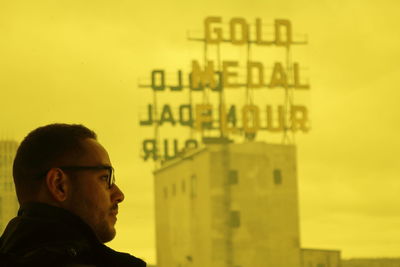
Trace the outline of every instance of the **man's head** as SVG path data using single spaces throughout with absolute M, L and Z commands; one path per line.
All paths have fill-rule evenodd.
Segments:
M 124 195 L 116 185 L 112 183 L 113 179 L 113 171 L 107 151 L 97 142 L 95 133 L 82 125 L 52 124 L 35 129 L 26 136 L 17 151 L 13 168 L 13 175 L 18 199 L 21 204 L 34 201 L 46 203 L 66 209 L 79 216 L 93 229 L 100 242 L 107 242 L 113 239 L 115 235 L 115 225 L 119 202 L 123 201 Z

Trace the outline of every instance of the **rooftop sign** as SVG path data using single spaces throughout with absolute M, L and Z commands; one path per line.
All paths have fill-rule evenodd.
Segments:
M 311 87 L 301 77 L 300 63 L 290 61 L 290 46 L 307 43 L 294 40 L 292 26 L 290 20 L 280 19 L 274 20 L 273 25 L 266 29 L 260 18 L 256 18 L 254 24 L 249 24 L 244 18 L 231 18 L 228 24 L 222 24 L 222 17 L 207 17 L 204 21 L 203 37 L 188 39 L 203 42 L 205 50 L 202 62 L 198 59 L 191 60 L 191 70 L 186 73 L 182 70 L 178 70 L 172 75 L 161 69 L 152 70 L 150 74 L 151 84 L 143 86 L 151 89 L 154 95 L 153 102 L 147 105 L 145 118 L 140 120 L 140 125 L 144 127 L 154 127 L 154 138 L 142 140 L 142 150 L 144 160 L 152 159 L 156 161 L 168 159 L 174 157 L 187 147 L 195 147 L 207 137 L 227 138 L 233 134 L 243 135 L 247 139 L 254 139 L 259 131 L 288 134 L 300 131 L 305 132 L 309 131 L 308 111 L 306 106 L 294 104 L 291 97 L 294 91 L 305 91 Z M 220 55 L 211 59 L 206 50 L 217 46 L 219 54 L 221 46 L 228 44 L 239 47 L 247 47 L 247 57 L 245 61 L 221 59 Z M 285 90 L 286 96 L 280 105 L 274 106 L 266 102 L 262 106 L 254 104 L 254 99 L 248 94 L 251 90 Z M 178 127 L 185 127 L 191 130 L 190 138 L 184 141 L 179 147 L 178 138 L 159 140 L 160 128 L 167 125 Z M 283 49 L 285 53 L 283 60 L 263 61 L 259 58 L 255 59 L 249 57 L 250 51 L 255 47 L 270 49 Z M 165 94 L 178 94 L 189 93 L 188 103 L 157 105 L 157 98 Z M 224 97 L 230 94 L 231 90 L 242 90 L 246 98 L 246 104 L 240 106 L 226 102 Z M 192 101 L 197 93 L 206 96 L 219 94 L 218 103 L 212 103 L 208 100 L 196 103 Z

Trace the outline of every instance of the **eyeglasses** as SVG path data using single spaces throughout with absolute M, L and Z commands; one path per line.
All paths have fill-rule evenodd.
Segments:
M 111 166 L 107 166 L 102 165 L 98 166 L 65 166 L 57 167 L 63 170 L 79 171 L 88 170 L 108 170 L 109 172 L 107 179 L 108 188 L 111 188 L 115 183 L 115 172 L 113 167 Z

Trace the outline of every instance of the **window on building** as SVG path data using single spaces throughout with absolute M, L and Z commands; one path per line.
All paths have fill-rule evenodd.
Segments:
M 192 175 L 191 178 L 191 197 L 193 198 L 197 196 L 197 180 L 196 175 Z
M 230 223 L 231 227 L 236 228 L 240 226 L 240 212 L 238 211 L 231 211 L 230 216 Z
M 277 185 L 283 184 L 282 183 L 282 177 L 281 170 L 279 169 L 274 169 L 273 174 L 274 183 Z
M 238 171 L 236 170 L 229 170 L 228 175 L 229 184 L 233 185 L 234 184 L 238 184 Z
M 164 198 L 167 198 L 168 196 L 168 191 L 167 187 L 164 187 Z
M 186 193 L 185 192 L 186 187 L 185 189 L 186 184 L 185 186 L 185 180 L 182 180 L 181 187 L 182 193 Z
M 176 194 L 176 184 L 173 184 L 172 187 L 172 196 L 175 196 Z
M 191 255 L 187 255 L 186 258 L 187 262 L 188 262 L 192 263 L 193 261 L 193 257 Z

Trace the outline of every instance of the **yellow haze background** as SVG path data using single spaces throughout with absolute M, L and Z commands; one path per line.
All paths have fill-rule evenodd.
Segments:
M 270 24 L 277 18 L 290 18 L 295 32 L 308 34 L 310 43 L 293 53 L 308 70 L 311 86 L 308 97 L 312 128 L 309 134 L 297 134 L 302 247 L 341 249 L 343 258 L 358 257 L 400 256 L 400 190 L 398 153 L 400 149 L 399 128 L 399 88 L 400 80 L 399 57 L 400 37 L 399 2 L 390 0 L 376 1 L 349 0 L 327 1 L 323 0 L 241 1 L 235 0 L 205 1 L 101 1 L 97 0 L 37 1 L 0 0 L 0 137 L 21 140 L 32 129 L 51 122 L 81 123 L 97 131 L 100 141 L 108 150 L 117 173 L 117 180 L 126 196 L 119 216 L 116 239 L 109 244 L 113 248 L 131 253 L 155 264 L 155 250 L 152 163 L 143 161 L 139 158 L 142 139 L 152 137 L 139 128 L 139 114 L 152 99 L 144 97 L 137 85 L 140 78 L 149 77 L 151 70 L 159 68 L 174 72 L 177 68 L 190 66 L 191 59 L 198 59 L 200 46 L 186 41 L 186 30 L 203 31 L 203 19 L 208 16 L 221 16 L 225 24 L 233 17 L 242 17 L 253 24 L 256 17 Z

